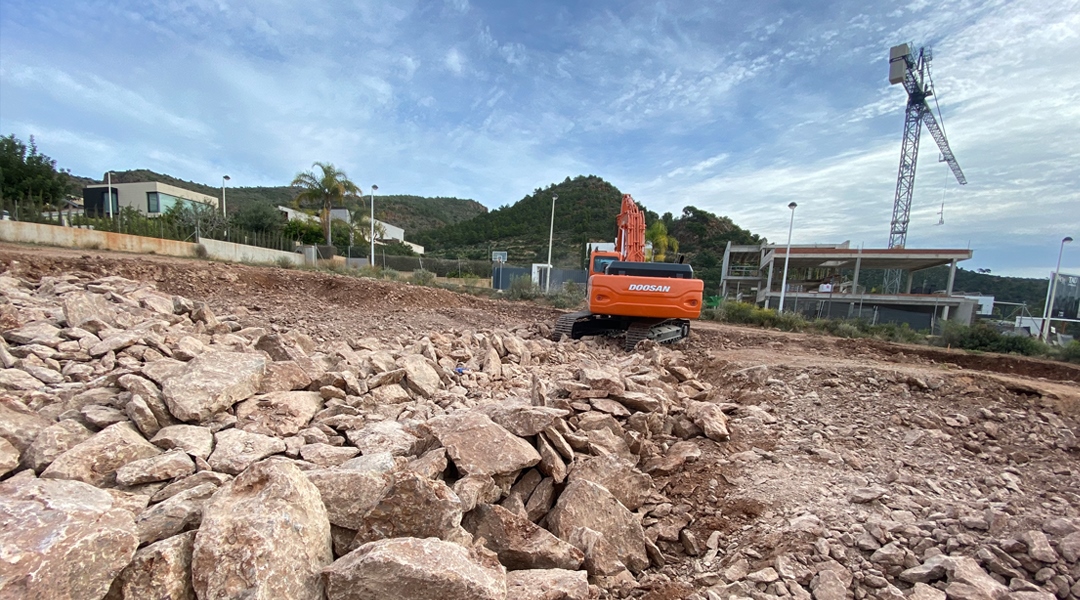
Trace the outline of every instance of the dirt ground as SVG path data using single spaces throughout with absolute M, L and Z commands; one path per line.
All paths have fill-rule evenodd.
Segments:
M 696 559 L 685 552 L 685 542 L 660 542 L 666 556 L 679 557 L 659 572 L 647 599 L 685 598 L 740 556 L 751 559 L 751 569 L 768 564 L 772 556 L 810 544 L 809 529 L 792 523 L 818 522 L 843 553 L 869 519 L 909 512 L 1011 516 L 1010 525 L 933 541 L 942 544 L 976 544 L 1034 527 L 1050 517 L 1080 518 L 1080 366 L 1034 359 L 764 330 L 701 321 L 693 325 L 690 339 L 672 347 L 715 393 L 714 400 L 740 404 L 733 417 L 731 441 L 722 444 L 698 437 L 702 457 L 678 473 L 656 479 L 657 486 L 677 510 L 681 504 L 700 543 L 715 536 L 716 550 Z M 533 327 L 552 323 L 560 312 L 531 302 L 509 302 L 438 289 L 310 271 L 150 256 L 0 244 L 0 271 L 29 279 L 64 273 L 112 275 L 155 282 L 160 290 L 208 302 L 216 314 L 238 314 L 243 325 L 281 330 L 300 329 L 318 341 L 372 337 L 388 339 L 400 334 Z M 852 490 L 881 485 L 890 491 L 879 506 L 852 502 Z

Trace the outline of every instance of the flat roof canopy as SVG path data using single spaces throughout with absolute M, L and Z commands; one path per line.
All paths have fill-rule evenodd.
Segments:
M 806 248 L 791 247 L 790 268 L 821 268 L 854 269 L 857 260 L 861 258 L 860 269 L 898 269 L 908 271 L 915 271 L 949 264 L 953 261 L 969 260 L 973 254 L 973 250 L 937 249 L 908 249 L 904 248 L 884 249 L 860 249 Z M 783 262 L 786 247 L 775 247 L 766 255 L 765 262 Z

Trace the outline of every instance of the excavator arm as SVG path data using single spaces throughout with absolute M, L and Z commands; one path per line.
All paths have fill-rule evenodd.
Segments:
M 645 228 L 644 217 L 641 211 L 637 206 L 630 194 L 623 194 L 621 211 L 617 218 L 618 230 L 615 250 L 620 256 L 622 261 L 645 262 Z

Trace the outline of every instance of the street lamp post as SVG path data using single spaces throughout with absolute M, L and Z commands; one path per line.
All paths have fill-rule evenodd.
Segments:
M 1072 237 L 1066 236 L 1061 242 L 1059 250 L 1059 254 L 1056 268 L 1052 275 L 1052 280 L 1050 286 L 1050 291 L 1049 300 L 1047 304 L 1044 308 L 1043 320 L 1040 335 L 1040 339 L 1045 342 L 1048 340 L 1049 332 L 1049 324 L 1055 299 L 1057 283 L 1062 257 L 1064 246 L 1065 244 L 1073 241 Z
M 787 285 L 788 265 L 789 265 L 794 214 L 797 204 L 796 202 L 792 202 L 787 206 L 791 211 L 789 226 L 789 232 L 785 254 L 783 274 L 781 284 L 781 294 L 779 302 L 778 312 L 783 312 Z
M 374 244 L 374 192 L 378 190 L 378 185 L 372 185 L 370 197 L 371 201 L 370 214 L 370 252 L 369 257 L 371 267 L 375 267 Z
M 552 194 L 552 203 L 551 218 L 549 232 L 549 248 L 547 262 L 547 275 L 545 289 L 545 293 L 550 293 L 550 281 L 552 274 L 552 256 L 553 234 L 553 228 L 555 207 L 555 203 L 558 197 L 557 194 Z
M 222 180 L 222 215 L 225 219 L 226 224 L 225 231 L 226 240 L 228 235 L 227 222 L 227 206 L 225 196 L 225 190 L 226 182 L 231 179 L 229 175 L 223 175 Z
M 107 211 L 110 221 L 113 217 L 111 179 L 111 170 L 107 174 L 107 189 L 106 193 Z

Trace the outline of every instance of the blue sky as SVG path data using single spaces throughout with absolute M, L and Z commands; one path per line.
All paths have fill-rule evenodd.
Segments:
M 947 135 L 970 184 L 961 187 L 948 177 L 931 137 L 924 130 L 908 247 L 972 247 L 976 257 L 963 265 L 1005 275 L 1048 277 L 1066 234 L 1079 240 L 1066 248 L 1062 271 L 1080 272 L 1080 40 L 1080 0 L 872 2 L 533 1 L 319 2 L 201 0 L 89 1 L 5 0 L 0 11 L 0 133 L 37 137 L 40 149 L 77 174 L 97 177 L 107 170 L 145 168 L 214 185 L 227 173 L 233 185 L 282 185 L 317 160 L 334 162 L 365 190 L 375 182 L 382 192 L 473 198 L 491 208 L 515 202 L 533 190 L 578 174 L 598 174 L 660 214 L 692 205 L 729 217 L 743 227 L 777 241 L 786 239 L 790 201 L 798 202 L 793 243 L 841 242 L 881 248 L 887 244 L 902 132 L 904 91 L 887 83 L 887 49 L 906 40 L 934 47 L 934 81 Z M 945 224 L 937 225 L 943 198 Z

